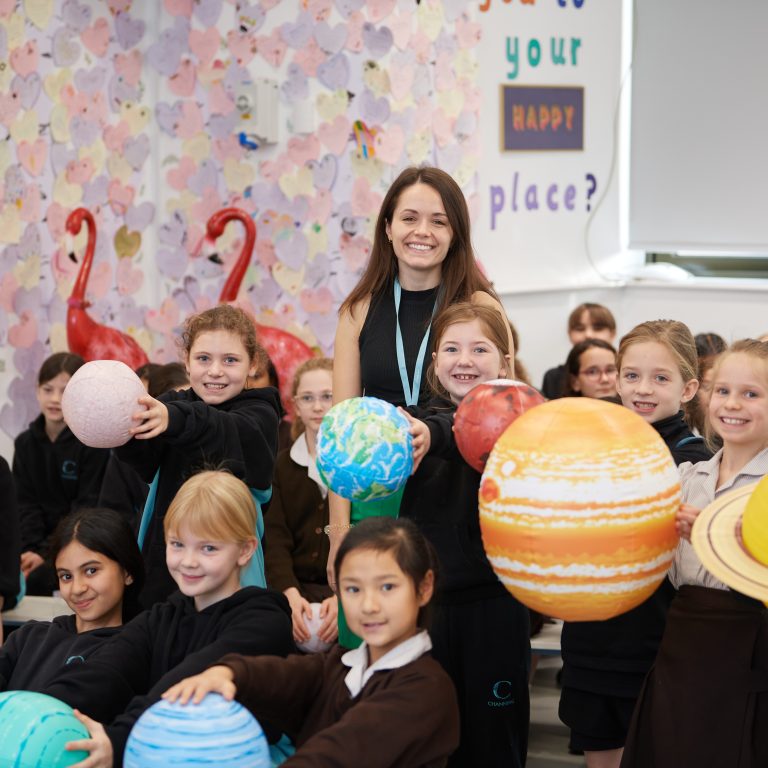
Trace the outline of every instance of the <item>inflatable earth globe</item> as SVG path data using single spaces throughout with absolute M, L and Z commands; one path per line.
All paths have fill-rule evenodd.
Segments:
M 256 719 L 238 702 L 225 700 L 221 695 L 210 693 L 198 704 L 183 705 L 160 700 L 144 712 L 133 727 L 127 742 L 124 757 L 124 768 L 195 768 L 214 765 L 226 766 L 230 768 L 269 768 L 271 764 L 270 752 L 265 735 Z
M 413 451 L 408 419 L 391 404 L 373 397 L 358 397 L 342 401 L 329 410 L 323 419 L 317 436 L 316 459 L 319 472 L 328 487 L 342 497 L 357 501 L 367 501 L 386 497 L 397 491 L 407 480 L 413 469 Z

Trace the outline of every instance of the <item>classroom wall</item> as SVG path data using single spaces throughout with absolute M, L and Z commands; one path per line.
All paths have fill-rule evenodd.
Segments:
M 176 358 L 174 339 L 186 315 L 215 304 L 225 278 L 241 250 L 242 229 L 232 224 L 217 244 L 224 266 L 209 261 L 202 237 L 205 220 L 218 208 L 234 204 L 254 216 L 260 234 L 239 298 L 261 323 L 285 329 L 325 352 L 331 351 L 338 305 L 357 280 L 370 249 L 372 230 L 384 192 L 404 165 L 440 164 L 466 186 L 475 178 L 479 148 L 478 115 L 480 100 L 475 53 L 481 34 L 473 3 L 400 0 L 157 0 L 63 0 L 29 3 L 0 0 L 0 199 L 0 451 L 10 458 L 12 438 L 36 415 L 34 376 L 45 356 L 66 348 L 67 303 L 79 266 L 69 258 L 63 230 L 67 213 L 81 204 L 94 212 L 98 229 L 96 257 L 86 296 L 96 322 L 130 333 L 154 361 Z M 242 146 L 237 134 L 265 129 L 236 109 L 238 97 L 257 78 L 276 86 L 275 124 L 253 141 L 259 148 Z M 81 257 L 86 236 L 79 235 L 73 247 Z
M 648 318 L 677 317 L 697 331 L 717 331 L 729 339 L 763 331 L 764 283 L 690 281 L 667 284 L 633 280 L 642 270 L 642 255 L 627 250 L 626 147 L 621 128 L 626 119 L 627 75 L 631 56 L 631 0 L 356 0 L 162 0 L 64 0 L 30 3 L 0 0 L 0 153 L 0 454 L 11 458 L 13 437 L 36 415 L 33 376 L 47 353 L 66 348 L 66 304 L 78 266 L 68 259 L 62 231 L 67 212 L 79 204 L 93 209 L 99 225 L 96 263 L 89 287 L 90 312 L 102 323 L 131 333 L 154 360 L 174 359 L 173 338 L 186 315 L 213 304 L 243 242 L 240 228 L 233 224 L 217 244 L 225 265 L 209 262 L 200 241 L 205 220 L 216 208 L 233 203 L 254 214 L 261 236 L 240 297 L 262 322 L 280 326 L 327 352 L 332 344 L 336 308 L 362 270 L 379 201 L 398 170 L 409 163 L 432 162 L 451 172 L 464 188 L 472 212 L 476 251 L 522 336 L 522 357 L 536 379 L 568 353 L 564 323 L 571 308 L 582 301 L 602 301 L 616 312 L 620 333 Z M 502 153 L 499 147 L 499 94 L 504 84 L 582 86 L 585 94 L 584 147 L 581 151 Z M 236 140 L 243 120 L 234 105 L 243 83 L 262 77 L 279 84 L 277 141 L 248 150 Z M 574 186 L 573 207 L 563 206 L 566 187 Z M 537 207 L 529 205 L 528 189 L 536 186 Z M 546 199 L 553 184 L 556 188 L 556 209 Z M 513 211 L 512 186 L 516 177 L 518 198 Z M 82 253 L 84 236 L 78 237 L 74 251 Z

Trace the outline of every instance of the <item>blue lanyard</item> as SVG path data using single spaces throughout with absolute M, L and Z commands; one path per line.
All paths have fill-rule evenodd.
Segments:
M 403 340 L 399 319 L 399 309 L 402 290 L 398 277 L 394 279 L 394 298 L 396 314 L 396 347 L 398 364 L 406 405 L 410 406 L 417 405 L 418 401 L 425 358 L 431 326 L 431 320 L 422 340 L 415 365 L 413 387 L 410 387 L 408 372 L 406 365 Z M 433 317 L 438 302 L 437 297 L 432 313 Z

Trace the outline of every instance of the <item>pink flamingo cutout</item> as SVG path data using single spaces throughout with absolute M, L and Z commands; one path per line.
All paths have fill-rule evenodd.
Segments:
M 303 341 L 291 333 L 275 327 L 260 324 L 254 320 L 259 343 L 265 348 L 277 370 L 280 381 L 280 392 L 284 407 L 288 413 L 292 416 L 292 383 L 297 368 L 306 360 L 314 356 L 313 350 Z M 234 220 L 240 221 L 245 229 L 245 240 L 238 258 L 222 289 L 219 298 L 219 303 L 232 303 L 236 301 L 243 279 L 251 260 L 257 234 L 256 226 L 252 218 L 243 210 L 233 207 L 218 210 L 207 222 L 206 241 L 213 242 L 221 236 L 228 222 Z M 220 263 L 219 255 L 215 254 L 208 258 Z
M 66 221 L 66 231 L 76 237 L 85 221 L 88 228 L 88 239 L 84 257 L 68 303 L 66 327 L 68 343 L 70 351 L 81 356 L 86 361 L 104 359 L 121 361 L 134 370 L 149 361 L 145 353 L 132 337 L 116 329 L 95 322 L 85 310 L 90 305 L 84 297 L 94 256 L 96 240 L 96 230 L 94 218 L 88 210 L 81 207 L 71 212 Z M 71 252 L 69 257 L 77 263 L 75 254 Z

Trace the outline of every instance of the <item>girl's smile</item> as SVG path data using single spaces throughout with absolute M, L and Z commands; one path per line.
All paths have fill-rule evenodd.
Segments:
M 455 323 L 447 328 L 440 341 L 437 352 L 433 354 L 435 373 L 438 379 L 454 403 L 458 404 L 473 387 L 483 382 L 504 377 L 506 373 L 506 360 L 484 331 L 480 320 L 475 319 L 468 322 Z

